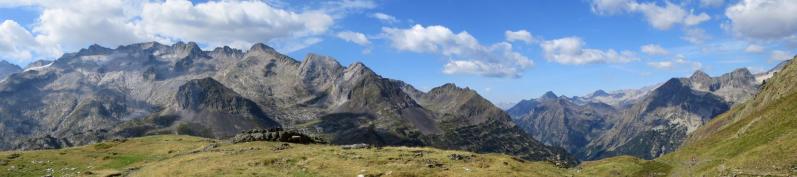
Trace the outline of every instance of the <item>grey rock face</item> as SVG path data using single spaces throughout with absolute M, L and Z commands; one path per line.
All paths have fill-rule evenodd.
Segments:
M 612 118 L 617 118 L 619 114 L 615 108 L 609 105 L 602 103 L 594 103 L 576 104 L 571 98 L 551 96 L 553 92 L 549 92 L 537 99 L 524 100 L 514 107 L 506 111 L 513 117 L 515 123 L 531 136 L 547 145 L 558 147 L 562 147 L 575 156 L 583 156 L 586 150 L 585 147 L 594 139 L 606 132 L 612 125 Z
M 448 85 L 433 90 L 428 93 L 421 92 L 402 82 L 383 78 L 361 63 L 355 63 L 345 67 L 330 57 L 310 54 L 302 62 L 292 59 L 263 44 L 257 44 L 245 51 L 224 47 L 204 52 L 193 42 L 168 45 L 152 42 L 128 45 L 113 49 L 94 45 L 75 53 L 66 54 L 48 66 L 15 75 L 0 84 L 0 149 L 10 149 L 26 142 L 51 142 L 62 147 L 95 142 L 103 139 L 160 134 L 186 134 L 217 138 L 228 138 L 243 130 L 279 127 L 303 129 L 334 144 L 355 144 L 427 146 L 483 152 L 507 153 L 530 160 L 546 160 L 565 166 L 576 163 L 564 150 L 545 146 L 529 137 L 513 124 L 509 116 L 471 90 Z

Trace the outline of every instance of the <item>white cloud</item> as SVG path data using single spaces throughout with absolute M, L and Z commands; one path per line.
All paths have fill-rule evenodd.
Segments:
M 660 6 L 655 2 L 647 2 L 641 3 L 634 0 L 593 0 L 592 5 L 592 11 L 598 14 L 605 15 L 611 15 L 623 13 L 642 13 L 650 25 L 659 30 L 666 30 L 671 28 L 678 23 L 688 27 L 700 24 L 711 19 L 710 16 L 705 13 L 694 14 L 694 12 L 688 11 L 679 5 L 666 1 L 665 1 L 664 6 Z
M 263 2 L 257 1 L 243 1 L 237 2 L 229 1 L 211 2 L 196 4 L 186 1 L 167 1 L 163 3 L 146 3 L 143 8 L 141 24 L 146 31 L 150 33 L 177 39 L 195 41 L 213 46 L 219 46 L 232 43 L 254 43 L 262 41 L 269 41 L 279 38 L 294 38 L 299 39 L 324 33 L 333 23 L 333 19 L 330 15 L 315 11 L 311 11 L 298 13 L 275 8 Z
M 656 61 L 648 62 L 648 65 L 654 68 L 664 70 L 669 70 L 674 69 L 678 67 L 684 66 L 689 67 L 693 70 L 697 70 L 702 68 L 702 63 L 695 61 L 688 60 L 684 55 L 676 55 L 675 58 L 669 59 L 671 60 L 660 61 Z
M 74 51 L 95 43 L 111 47 L 138 42 L 153 41 L 166 42 L 193 41 L 210 46 L 230 45 L 237 48 L 248 48 L 252 43 L 263 42 L 271 44 L 280 51 L 287 52 L 298 50 L 321 41 L 320 36 L 325 35 L 337 19 L 350 10 L 373 8 L 376 4 L 367 0 L 346 0 L 325 2 L 318 8 L 295 11 L 279 8 L 262 1 L 213 1 L 201 3 L 195 3 L 185 0 L 151 1 L 113 0 L 94 1 L 90 0 L 64 1 L 53 1 L 42 0 L 36 1 L 12 2 L 0 1 L 0 7 L 10 7 L 29 6 L 41 9 L 41 13 L 32 28 L 23 32 L 1 34 L 5 36 L 27 34 L 33 37 L 15 43 L 33 43 L 45 49 L 36 50 L 19 46 L 13 47 L 16 55 L 7 55 L 17 58 L 28 58 L 27 52 L 36 57 L 56 57 L 63 51 Z
M 663 56 L 669 54 L 669 51 L 668 51 L 660 46 L 661 45 L 653 44 L 646 44 L 648 45 L 641 46 L 641 51 L 646 54 L 651 55 Z
M 391 46 L 399 50 L 421 53 L 426 53 L 439 54 L 451 58 L 448 63 L 444 66 L 443 73 L 450 74 L 473 74 L 490 77 L 520 77 L 520 73 L 533 65 L 533 61 L 521 54 L 512 50 L 512 45 L 505 42 L 498 43 L 488 46 L 481 45 L 473 36 L 466 32 L 455 33 L 443 26 L 431 26 L 425 27 L 421 25 L 416 25 L 408 29 L 394 28 L 383 28 L 383 34 L 391 42 Z
M 585 48 L 584 49 L 585 43 L 580 37 L 565 37 L 567 38 L 554 39 L 556 40 L 543 41 L 540 45 L 543 50 L 545 58 L 549 61 L 552 61 L 563 64 L 579 64 L 602 63 L 626 63 L 639 60 L 635 53 L 630 51 L 624 51 L 618 52 L 613 49 L 604 50 Z
M 397 18 L 394 18 L 396 17 L 384 13 L 378 12 L 370 15 L 370 17 L 377 19 L 384 23 L 388 23 L 389 24 L 398 22 Z
M 748 45 L 744 50 L 747 52 L 752 53 L 760 53 L 764 52 L 764 48 L 762 46 L 754 44 L 752 44 Z
M 511 42 L 518 41 L 522 41 L 526 43 L 532 43 L 534 40 L 533 36 L 529 32 L 525 30 L 512 31 L 507 30 L 505 33 L 506 41 Z
M 797 11 L 797 1 L 793 0 L 743 0 L 726 9 L 725 15 L 730 19 L 730 28 L 743 36 L 759 39 L 779 39 L 788 37 L 797 34 L 797 16 L 793 14 Z
M 782 61 L 787 60 L 794 58 L 795 55 L 786 51 L 780 50 L 773 50 L 771 53 L 771 57 L 770 59 L 778 61 Z
M 152 35 L 147 34 L 134 19 L 140 14 L 140 5 L 135 2 L 127 2 L 119 0 L 96 1 L 84 0 L 80 0 L 69 3 L 44 3 L 38 4 L 44 8 L 38 20 L 38 21 L 33 27 L 33 31 L 36 35 L 36 39 L 40 42 L 48 45 L 59 46 L 63 50 L 73 51 L 87 46 L 93 44 L 97 44 L 114 47 L 115 46 L 137 42 L 151 41 L 157 39 Z
M 349 31 L 345 31 L 337 33 L 337 37 L 346 41 L 355 43 L 359 45 L 365 46 L 370 44 L 370 42 L 368 38 L 362 33 L 355 32 Z
M 4 20 L 0 25 L 0 57 L 18 62 L 31 60 L 33 56 L 36 51 L 40 46 L 35 40 L 31 33 L 30 33 L 16 22 L 11 20 Z
M 700 5 L 703 7 L 719 7 L 725 4 L 724 0 L 700 0 Z
M 710 15 L 709 17 L 706 13 L 702 13 L 698 15 L 691 14 L 686 16 L 683 22 L 686 26 L 692 26 L 697 25 L 706 21 L 710 20 Z
M 320 13 L 324 13 L 329 15 L 336 19 L 339 19 L 353 13 L 359 13 L 365 10 L 372 9 L 378 6 L 374 1 L 370 0 L 332 0 L 330 1 L 312 1 L 302 2 L 302 7 L 296 8 L 294 9 L 303 9 L 306 11 L 315 11 Z M 315 8 L 316 2 L 320 2 L 320 6 Z M 290 1 L 282 3 L 282 4 L 286 4 L 290 2 Z M 285 7 L 280 9 L 286 9 Z
M 681 37 L 682 39 L 694 44 L 700 44 L 711 38 L 705 31 L 705 30 L 698 28 L 689 28 L 691 29 L 687 29 L 684 31 L 685 35 Z

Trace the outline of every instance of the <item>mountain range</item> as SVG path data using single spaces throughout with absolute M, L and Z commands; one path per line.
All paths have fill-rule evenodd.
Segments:
M 797 87 L 797 65 L 792 60 L 759 86 L 759 92 L 744 101 L 736 103 L 730 110 L 715 117 L 693 130 L 676 150 L 649 161 L 629 156 L 620 156 L 591 161 L 585 161 L 572 168 L 563 168 L 550 163 L 527 161 L 502 154 L 490 153 L 486 154 L 424 147 L 388 147 L 374 148 L 317 144 L 300 144 L 280 142 L 259 141 L 239 143 L 209 138 L 181 135 L 160 135 L 115 139 L 78 147 L 54 150 L 32 151 L 1 151 L 0 176 L 253 176 L 539 176 L 543 177 L 556 176 L 590 177 L 601 176 L 796 176 L 797 172 Z M 223 85 L 210 79 L 197 79 L 189 82 L 179 89 L 180 97 L 177 110 L 208 109 L 202 112 L 213 114 L 224 112 L 226 103 L 247 108 L 247 101 L 241 101 L 239 96 L 228 92 Z M 396 81 L 406 93 L 418 100 L 420 105 L 435 104 L 433 108 L 449 112 L 453 110 L 462 111 L 461 107 L 440 100 L 473 100 L 473 94 L 454 95 L 446 93 L 448 89 L 470 91 L 449 84 L 428 92 L 418 92 L 410 86 Z M 539 99 L 545 104 L 566 98 L 550 93 Z M 245 108 L 249 112 L 232 112 L 242 116 L 242 121 L 250 120 L 245 115 L 259 111 Z M 203 101 L 208 99 L 226 100 L 214 103 Z M 481 115 L 479 112 L 467 112 L 461 114 Z M 592 105 L 603 108 L 609 104 Z M 667 88 L 672 83 L 660 85 Z M 644 99 L 637 104 L 648 101 Z
M 758 92 L 761 83 L 785 65 L 786 61 L 770 71 L 754 75 L 744 68 L 716 77 L 712 77 L 701 71 L 697 71 L 689 78 L 673 78 L 661 84 L 642 88 L 608 92 L 600 90 L 582 97 L 572 97 L 558 96 L 552 92 L 548 92 L 539 98 L 521 101 L 507 111 L 516 123 L 530 135 L 548 145 L 562 147 L 581 160 L 593 160 L 622 155 L 630 155 L 647 159 L 652 159 L 677 149 L 690 134 L 716 116 L 725 112 L 735 105 L 749 99 Z
M 368 143 L 374 145 L 411 146 L 430 146 L 439 148 L 510 154 L 524 159 L 548 161 L 561 166 L 573 166 L 577 161 L 562 149 L 543 145 L 515 125 L 509 115 L 470 89 L 448 84 L 423 92 L 401 81 L 383 78 L 360 62 L 344 67 L 331 57 L 311 54 L 301 61 L 286 56 L 263 44 L 256 44 L 245 51 L 224 46 L 205 52 L 194 42 L 165 45 L 155 42 L 148 42 L 122 46 L 114 49 L 93 45 L 74 53 L 69 53 L 51 62 L 36 62 L 23 71 L 15 70 L 0 85 L 0 149 L 38 149 L 59 148 L 93 143 L 112 138 L 167 134 L 180 134 L 214 138 L 228 138 L 243 130 L 280 127 L 300 129 L 338 144 Z

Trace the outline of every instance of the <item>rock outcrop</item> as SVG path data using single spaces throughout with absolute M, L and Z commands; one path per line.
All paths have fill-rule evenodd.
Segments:
M 314 144 L 325 143 L 324 140 L 319 138 L 310 136 L 295 130 L 287 130 L 280 128 L 274 128 L 270 129 L 255 129 L 251 130 L 243 131 L 234 136 L 231 140 L 234 143 L 239 143 L 259 141 L 270 141 L 283 142 L 303 144 Z

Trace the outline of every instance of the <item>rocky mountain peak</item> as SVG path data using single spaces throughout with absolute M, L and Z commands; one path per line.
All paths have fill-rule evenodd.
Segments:
M 697 70 L 690 76 L 690 80 L 696 81 L 707 80 L 711 80 L 711 77 L 707 74 L 701 70 Z
M 460 87 L 453 83 L 447 83 L 445 84 L 440 86 L 432 89 L 431 91 L 430 89 L 430 93 L 435 92 L 441 92 L 456 93 L 460 93 L 471 92 L 475 93 L 476 92 L 467 87 L 464 88 Z
M 739 68 L 730 73 L 725 74 L 720 78 L 724 77 L 728 77 L 734 79 L 753 80 L 755 79 L 755 76 L 746 68 Z
M 117 50 L 124 50 L 128 49 L 139 50 L 144 50 L 148 49 L 164 47 L 168 47 L 168 46 L 161 44 L 155 41 L 151 41 L 153 42 L 146 42 L 133 44 L 121 46 L 116 49 Z
M 247 52 L 248 53 L 257 52 L 266 53 L 270 53 L 275 52 L 277 51 L 273 48 L 262 43 L 255 43 Z
M 163 46 L 163 44 L 158 43 L 160 42 L 153 41 L 151 42 L 140 43 L 139 46 L 143 49 L 148 49 L 150 48 Z
M 355 62 L 346 67 L 344 71 L 344 75 L 345 79 L 349 80 L 355 77 L 356 76 L 377 76 L 376 73 L 369 68 L 361 62 Z
M 302 61 L 299 68 L 299 72 L 300 76 L 304 79 L 305 84 L 324 87 L 340 77 L 340 75 L 344 69 L 336 60 L 330 57 L 314 54 L 308 54 L 306 58 Z
M 437 93 L 423 93 L 393 80 L 383 78 L 359 61 L 344 68 L 331 57 L 312 54 L 301 62 L 277 52 L 263 44 L 256 44 L 241 57 L 220 57 L 213 52 L 201 51 L 195 43 L 179 43 L 151 50 L 142 50 L 129 46 L 111 50 L 94 46 L 83 53 L 109 52 L 105 55 L 85 57 L 72 53 L 58 59 L 56 68 L 45 73 L 25 72 L 0 85 L 0 115 L 2 125 L 16 124 L 20 126 L 0 129 L 0 145 L 0 149 L 13 148 L 17 140 L 51 133 L 56 130 L 55 138 L 68 139 L 76 145 L 94 142 L 113 136 L 141 136 L 151 134 L 172 133 L 224 139 L 246 129 L 280 127 L 308 128 L 331 139 L 330 143 L 345 144 L 365 142 L 371 144 L 424 146 L 485 152 L 505 153 L 529 160 L 544 160 L 572 165 L 574 161 L 563 150 L 545 146 L 526 135 L 512 123 L 508 115 L 472 90 L 448 84 L 436 89 Z M 71 136 L 90 129 L 100 133 L 83 136 Z M 221 53 L 236 52 L 228 46 L 215 49 Z M 186 53 L 201 54 L 202 58 L 186 57 Z
M 342 68 L 342 67 L 338 62 L 337 60 L 331 57 L 327 56 L 320 55 L 312 53 L 311 53 L 306 56 L 306 57 L 302 62 L 302 68 L 306 67 L 308 65 L 317 65 L 322 66 L 326 68 Z
M 547 92 L 540 97 L 540 99 L 547 100 L 553 100 L 558 98 L 558 97 L 554 92 L 550 91 Z
M 184 42 L 179 42 L 173 45 L 175 52 L 175 53 L 184 55 L 185 56 L 199 56 L 203 54 L 203 50 L 199 47 L 197 43 L 193 42 L 183 43 Z
M 109 53 L 113 51 L 112 49 L 101 46 L 97 44 L 93 44 L 86 48 L 82 49 L 78 51 L 77 55 L 81 56 L 94 55 L 105 54 Z
M 243 55 L 243 52 L 239 49 L 235 49 L 228 46 L 224 46 L 222 47 L 218 47 L 213 50 L 211 55 L 218 56 L 234 57 L 237 58 Z
M 591 94 L 590 96 L 595 97 L 606 96 L 610 96 L 608 95 L 610 94 L 605 91 L 600 89 L 596 91 Z

